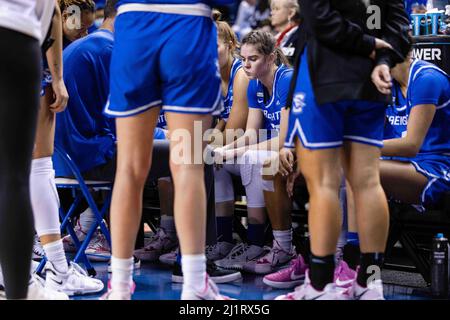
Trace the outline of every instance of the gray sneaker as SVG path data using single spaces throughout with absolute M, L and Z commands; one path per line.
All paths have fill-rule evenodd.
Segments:
M 243 270 L 243 266 L 250 261 L 255 261 L 260 257 L 266 252 L 264 248 L 254 245 L 249 245 L 244 243 L 240 243 L 235 246 L 225 258 L 215 261 L 215 264 L 220 267 L 227 269 Z
M 214 245 L 208 246 L 206 248 L 206 253 L 205 253 L 208 260 L 215 261 L 220 260 L 226 257 L 231 251 L 233 249 L 235 245 L 232 243 L 221 241 L 222 242 L 218 242 Z

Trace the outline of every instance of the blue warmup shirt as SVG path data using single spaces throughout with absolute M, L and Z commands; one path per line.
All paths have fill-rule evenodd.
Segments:
M 247 93 L 249 107 L 259 109 L 263 112 L 264 118 L 264 125 L 262 129 L 268 130 L 268 139 L 272 138 L 270 132 L 273 130 L 279 131 L 281 115 L 281 109 L 286 106 L 287 99 L 291 80 L 293 75 L 293 70 L 285 65 L 280 65 L 275 73 L 272 91 L 272 96 L 269 96 L 268 90 L 264 86 L 258 79 L 250 80 Z
M 107 162 L 114 156 L 116 149 L 115 119 L 107 117 L 103 114 L 103 108 L 108 98 L 109 92 L 109 70 L 114 40 L 113 34 L 109 30 L 99 29 L 93 33 L 75 42 L 64 50 L 63 54 L 64 70 L 64 79 L 69 95 L 68 105 L 65 111 L 56 115 L 55 143 L 63 148 L 72 158 L 82 173 Z M 72 176 L 71 172 L 58 157 L 54 157 L 54 164 L 56 176 Z M 164 131 L 159 128 L 154 129 L 154 139 L 165 139 Z
M 57 114 L 56 121 L 55 144 L 62 146 L 74 160 L 81 172 L 85 171 L 107 162 L 115 154 L 115 128 L 114 119 L 103 116 L 103 108 L 108 98 L 109 92 L 109 68 L 114 41 L 113 34 L 109 31 L 101 29 L 71 44 L 63 51 L 64 79 L 69 95 L 68 105 L 65 111 Z M 57 176 L 71 176 L 71 172 L 55 156 L 55 170 Z
M 387 138 L 398 138 L 404 136 L 409 115 L 412 109 L 420 105 L 429 104 L 436 105 L 436 112 L 419 153 L 420 154 L 441 154 L 450 155 L 450 77 L 443 71 L 431 63 L 419 60 L 415 60 L 411 66 L 406 100 L 403 96 L 397 83 L 394 88 L 395 104 L 388 107 L 387 112 L 388 127 L 390 127 L 390 134 L 396 135 Z
M 226 121 L 228 121 L 233 103 L 233 84 L 238 70 L 242 68 L 242 64 L 241 60 L 235 58 L 233 62 L 232 67 L 230 73 L 230 77 L 226 96 L 223 97 L 224 109 L 221 113 L 220 118 Z

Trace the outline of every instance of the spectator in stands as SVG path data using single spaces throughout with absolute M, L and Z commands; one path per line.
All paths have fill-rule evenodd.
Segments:
M 257 0 L 257 2 L 255 10 L 251 18 L 250 19 L 250 25 L 253 30 L 258 29 L 262 29 L 266 31 L 270 31 L 271 29 L 270 18 L 270 5 L 269 0 Z
M 300 21 L 300 8 L 297 0 L 271 0 L 271 23 L 277 33 L 276 37 L 277 41 L 277 46 L 279 46 L 292 65 L 294 65 L 294 60 L 296 44 L 301 32 Z
M 422 13 L 426 12 L 426 5 L 428 1 L 429 0 L 405 0 L 405 9 L 408 15 L 409 15 L 412 13 Z
M 236 34 L 239 40 L 241 39 L 252 30 L 251 20 L 255 12 L 257 0 L 242 0 L 239 6 L 236 19 L 234 25 L 231 27 Z
M 104 14 L 105 0 L 94 0 L 95 4 L 95 19 L 93 24 L 88 30 L 88 32 L 89 34 L 93 32 L 99 28 L 102 24 L 104 19 Z

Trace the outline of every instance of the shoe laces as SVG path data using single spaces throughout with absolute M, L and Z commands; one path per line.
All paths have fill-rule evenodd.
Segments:
M 243 255 L 247 251 L 250 249 L 250 245 L 249 245 L 245 243 L 241 243 L 237 245 L 230 251 L 229 257 L 228 255 L 229 259 L 235 259 Z
M 221 246 L 222 248 L 224 242 L 219 242 L 219 240 L 216 244 L 212 245 L 207 245 L 205 251 L 206 255 L 215 254 L 213 253 L 219 252 L 220 254 Z
M 83 287 L 91 285 L 88 283 L 90 282 L 86 282 L 87 280 L 91 282 L 95 280 L 88 275 L 86 271 L 77 264 L 71 260 L 69 270 L 67 274 L 67 279 L 71 279 L 70 281 L 72 285 L 79 287 Z
M 165 240 L 169 241 L 171 240 L 170 238 L 165 231 L 164 228 L 160 227 L 157 231 L 150 239 L 148 243 L 144 248 L 145 249 L 149 250 L 153 249 L 156 245 L 161 244 L 163 244 Z
M 217 248 L 217 243 L 214 245 L 207 245 L 205 249 L 205 255 L 207 255 L 207 256 L 215 253 Z
M 257 263 L 271 262 L 275 259 L 273 258 L 280 253 L 285 253 L 286 255 L 290 255 L 290 252 L 285 251 L 279 244 L 276 240 L 274 240 L 272 248 L 269 249 L 269 252 L 268 252 L 256 261 L 258 262 Z
M 71 260 L 69 271 L 71 271 L 71 268 L 74 274 L 83 276 L 88 277 L 89 277 L 86 271 L 82 268 L 76 263 L 72 261 Z
M 109 251 L 109 246 L 105 236 L 100 232 L 99 231 L 96 235 L 96 237 L 89 243 L 88 247 L 89 249 L 100 250 Z

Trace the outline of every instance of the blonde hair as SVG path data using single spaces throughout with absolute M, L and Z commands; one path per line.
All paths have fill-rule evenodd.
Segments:
M 294 8 L 297 14 L 301 13 L 300 12 L 300 7 L 297 0 L 285 0 L 285 6 L 288 8 Z
M 81 11 L 88 11 L 94 13 L 95 11 L 95 2 L 92 0 L 58 0 L 58 2 L 60 9 L 62 13 L 69 7 L 74 5 L 79 7 Z
M 288 9 L 294 9 L 295 11 L 295 13 L 293 17 L 292 16 L 292 21 L 296 22 L 300 22 L 301 18 L 300 17 L 300 8 L 299 4 L 297 0 L 284 0 L 284 7 Z
M 221 12 L 215 9 L 213 11 L 213 18 L 216 24 L 217 28 L 218 38 L 219 38 L 229 45 L 232 52 L 233 52 L 239 47 L 239 43 L 237 38 L 236 35 L 227 22 L 221 20 Z

